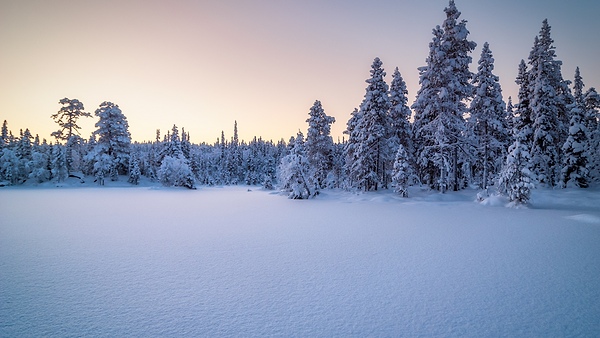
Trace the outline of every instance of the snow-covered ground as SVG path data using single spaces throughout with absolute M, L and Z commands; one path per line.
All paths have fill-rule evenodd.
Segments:
M 443 194 L 412 189 L 413 198 L 401 199 L 389 192 L 354 194 L 330 190 L 313 200 L 292 200 L 256 187 L 201 188 L 196 190 L 143 187 L 36 187 L 0 188 L 0 337 L 83 336 L 201 336 L 206 337 L 239 336 L 364 337 L 370 336 L 449 337 L 600 337 L 600 189 L 535 190 L 530 208 L 504 208 L 506 201 L 498 197 L 476 204 L 474 189 Z

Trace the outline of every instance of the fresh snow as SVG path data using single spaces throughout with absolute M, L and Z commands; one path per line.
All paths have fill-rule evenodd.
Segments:
M 326 190 L 312 200 L 293 200 L 255 186 L 203 187 L 197 190 L 162 188 L 143 181 L 141 187 L 116 187 L 107 179 L 105 187 L 75 187 L 66 183 L 61 187 L 0 187 L 0 337 L 81 336 L 200 336 L 207 337 L 272 336 L 327 337 L 331 336 L 484 337 L 535 337 L 600 336 L 600 189 L 533 190 L 529 207 L 505 208 L 508 200 L 493 196 L 481 203 L 475 202 L 476 191 L 471 189 L 443 194 L 410 187 L 410 198 L 402 198 L 390 191 L 354 194 L 337 190 Z

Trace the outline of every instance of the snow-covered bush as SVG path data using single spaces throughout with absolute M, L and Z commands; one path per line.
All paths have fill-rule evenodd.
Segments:
M 499 192 L 507 195 L 511 202 L 518 204 L 526 204 L 530 197 L 531 191 L 534 187 L 533 180 L 533 175 L 531 171 L 531 156 L 526 146 L 518 138 L 510 147 L 506 162 L 499 175 L 498 180 L 498 188 Z
M 279 167 L 279 182 L 282 190 L 290 193 L 288 196 L 291 199 L 307 199 L 314 196 L 314 189 L 311 193 L 311 189 L 313 185 L 310 181 L 310 168 L 308 160 L 304 155 L 304 140 L 303 135 L 300 131 L 295 140 L 294 146 L 290 154 L 282 158 Z
M 195 179 L 186 159 L 181 157 L 174 158 L 170 156 L 166 156 L 163 160 L 158 173 L 159 181 L 165 186 L 186 187 L 190 189 L 195 189 Z

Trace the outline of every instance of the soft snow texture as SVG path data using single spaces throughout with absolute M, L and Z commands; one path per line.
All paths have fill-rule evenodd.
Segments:
M 240 336 L 362 337 L 371 336 L 517 337 L 600 336 L 600 192 L 596 190 L 534 190 L 529 208 L 513 209 L 474 202 L 474 190 L 441 194 L 412 189 L 408 200 L 389 192 L 354 194 L 327 190 L 315 199 L 297 201 L 253 187 L 204 188 L 197 190 L 145 187 L 123 188 L 1 188 L 0 193 L 0 337 L 81 336 L 201 336 L 205 337 Z

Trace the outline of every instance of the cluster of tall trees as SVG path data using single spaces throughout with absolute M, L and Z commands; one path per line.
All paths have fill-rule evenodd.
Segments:
M 376 57 L 372 65 L 364 99 L 348 120 L 344 140 L 334 142 L 329 132 L 336 119 L 326 115 L 320 101 L 316 101 L 309 111 L 307 136 L 300 131 L 286 142 L 282 139 L 276 143 L 255 138 L 250 143 L 238 139 L 237 122 L 230 140 L 222 133 L 214 144 L 191 144 L 188 133 L 174 126 L 161 139 L 160 130 L 153 142 L 131 143 L 127 120 L 117 105 L 104 101 L 95 112 L 97 128 L 87 140 L 79 135 L 78 118 L 90 117 L 79 100 L 61 99 L 62 108 L 52 117 L 61 128 L 51 135 L 57 140 L 53 145 L 33 137 L 27 129 L 15 137 L 4 122 L 0 142 L 0 181 L 16 185 L 28 180 L 39 182 L 65 179 L 69 176 L 91 175 L 100 184 L 126 174 L 130 183 L 137 184 L 142 177 L 170 186 L 194 187 L 198 185 L 261 184 L 269 190 L 276 186 L 289 193 L 290 198 L 309 198 L 328 188 L 360 189 L 366 191 L 392 188 L 403 196 L 408 197 L 408 186 L 418 184 L 442 191 L 457 190 L 475 183 L 485 190 L 493 185 L 513 201 L 526 202 L 534 186 L 563 187 L 569 185 L 585 188 L 593 181 L 600 181 L 600 130 L 599 119 L 600 97 L 594 88 L 586 89 L 578 67 L 573 82 L 563 79 L 560 62 L 556 57 L 548 21 L 544 21 L 527 61 L 521 61 L 516 82 L 520 86 L 518 101 L 514 106 L 511 98 L 504 102 L 498 76 L 494 75 L 494 58 L 488 42 L 483 45 L 476 73 L 469 71 L 476 43 L 468 40 L 469 32 L 454 3 L 450 0 L 443 24 L 434 28 L 426 65 L 420 68 L 420 88 L 413 104 L 409 108 L 406 85 L 398 69 L 393 70 L 391 85 L 386 84 L 382 60 Z

